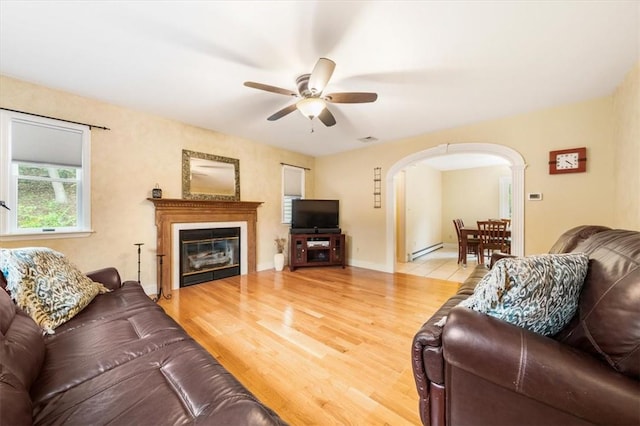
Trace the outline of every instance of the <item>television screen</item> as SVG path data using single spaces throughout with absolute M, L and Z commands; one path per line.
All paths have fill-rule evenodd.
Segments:
M 295 199 L 292 202 L 292 219 L 291 228 L 339 228 L 339 200 Z

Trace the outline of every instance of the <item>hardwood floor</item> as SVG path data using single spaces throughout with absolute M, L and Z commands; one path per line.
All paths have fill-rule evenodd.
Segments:
M 160 305 L 242 383 L 291 425 L 419 425 L 418 402 L 411 367 L 411 344 L 414 334 L 436 309 L 457 290 L 458 283 L 399 273 L 390 274 L 352 267 L 304 268 L 291 272 L 263 271 L 188 287 L 174 292 L 172 299 L 162 299 Z

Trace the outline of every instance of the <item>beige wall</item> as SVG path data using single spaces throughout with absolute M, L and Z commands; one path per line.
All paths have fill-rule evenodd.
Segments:
M 287 235 L 288 227 L 280 224 L 281 162 L 298 165 L 313 169 L 307 175 L 307 194 L 313 197 L 314 177 L 314 158 L 166 119 L 0 76 L 0 103 L 2 107 L 110 127 L 110 131 L 92 130 L 92 225 L 95 232 L 91 237 L 81 238 L 2 242 L 2 247 L 47 246 L 67 254 L 81 269 L 86 271 L 108 266 L 116 266 L 124 279 L 137 279 L 137 255 L 134 243 L 142 242 L 141 279 L 148 293 L 155 293 L 156 271 L 156 233 L 153 204 L 146 199 L 157 182 L 162 189 L 164 198 L 181 198 L 181 151 L 186 149 L 240 159 L 241 200 L 246 201 L 260 201 L 265 203 L 258 209 L 257 269 L 273 267 L 274 237 Z
M 441 217 L 443 196 L 442 183 L 442 172 L 423 164 L 419 164 L 414 167 L 408 167 L 405 172 L 405 213 L 406 219 L 405 236 L 406 252 L 410 254 L 443 242 Z
M 612 226 L 614 222 L 613 195 L 614 183 L 613 130 L 613 95 L 600 98 L 432 133 L 391 143 L 379 144 L 357 150 L 316 159 L 316 195 L 320 197 L 330 195 L 341 200 L 343 208 L 341 223 L 343 230 L 349 234 L 351 244 L 349 261 L 353 265 L 386 270 L 386 209 L 371 209 L 372 169 L 377 166 L 382 167 L 383 175 L 396 163 L 409 155 L 443 144 L 478 142 L 497 144 L 507 146 L 519 152 L 527 163 L 525 174 L 525 192 L 543 192 L 544 201 L 525 201 L 524 212 L 525 254 L 545 252 L 562 232 L 574 226 L 585 224 L 598 224 Z M 589 160 L 586 173 L 563 175 L 548 175 L 549 150 L 587 146 Z M 339 184 L 326 185 L 337 176 L 344 177 Z M 383 184 L 383 206 L 390 189 Z M 638 176 L 628 176 L 636 181 Z
M 406 173 L 404 169 L 394 177 L 395 199 L 394 214 L 395 212 L 395 226 L 394 230 L 396 237 L 396 262 L 406 262 L 408 258 L 406 243 L 406 222 L 405 218 L 406 206 L 405 191 Z
M 457 244 L 457 238 L 452 220 L 460 217 L 467 226 L 475 226 L 477 221 L 492 218 L 499 218 L 500 189 L 499 184 L 501 176 L 511 177 L 511 169 L 506 166 L 494 166 L 442 172 L 442 234 L 444 238 L 444 242 Z
M 341 226 L 347 235 L 349 264 L 384 271 L 386 264 L 386 229 L 387 203 L 386 173 L 395 163 L 412 154 L 443 144 L 480 142 L 504 145 L 518 151 L 526 161 L 525 192 L 541 192 L 545 198 L 540 202 L 525 201 L 525 253 L 545 252 L 564 230 L 582 223 L 638 228 L 640 178 L 636 164 L 640 147 L 638 132 L 638 69 L 637 65 L 614 94 L 600 98 L 436 132 L 316 159 L 231 136 L 0 76 L 0 103 L 3 107 L 107 126 L 111 131 L 94 130 L 92 148 L 93 183 L 92 217 L 95 234 L 88 238 L 11 242 L 3 242 L 3 246 L 45 245 L 66 253 L 85 271 L 113 264 L 127 280 L 135 278 L 137 267 L 134 243 L 143 242 L 142 279 L 149 293 L 153 291 L 156 270 L 155 231 L 152 204 L 146 200 L 155 184 L 160 184 L 166 198 L 181 198 L 181 149 L 189 149 L 240 159 L 242 200 L 264 202 L 258 213 L 258 269 L 271 267 L 275 235 L 286 235 L 287 227 L 280 224 L 280 161 L 311 168 L 307 180 L 307 197 L 340 199 L 341 205 Z M 588 147 L 587 173 L 552 176 L 548 174 L 548 151 L 582 146 Z M 383 167 L 382 209 L 373 209 L 373 167 Z M 628 164 L 620 168 L 614 166 L 628 160 Z
M 635 67 L 631 70 L 614 94 L 614 144 L 615 166 L 614 170 L 615 182 L 615 210 L 614 222 L 615 226 L 620 228 L 640 230 L 640 61 Z

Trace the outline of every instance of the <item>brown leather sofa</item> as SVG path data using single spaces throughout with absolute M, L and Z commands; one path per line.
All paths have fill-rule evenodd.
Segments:
M 419 409 L 423 425 L 640 425 L 640 232 L 611 229 L 599 226 L 582 226 L 566 231 L 552 247 L 550 253 L 583 252 L 589 255 L 589 268 L 580 296 L 578 311 L 568 325 L 551 339 L 492 317 L 456 305 L 473 293 L 475 286 L 487 271 L 478 266 L 453 297 L 424 324 L 414 337 L 412 352 L 413 370 L 419 396 Z M 435 324 L 444 316 L 448 316 L 443 328 Z
M 113 424 L 144 425 L 211 424 L 220 425 L 281 425 L 286 424 L 272 410 L 263 405 L 159 307 L 149 299 L 137 282 L 129 281 L 122 285 L 117 269 L 108 268 L 88 274 L 94 281 L 104 283 L 112 292 L 98 296 L 76 316 L 56 329 L 55 334 L 44 336 L 34 321 L 15 306 L 5 291 L 0 291 L 0 425 L 52 424 L 81 425 Z

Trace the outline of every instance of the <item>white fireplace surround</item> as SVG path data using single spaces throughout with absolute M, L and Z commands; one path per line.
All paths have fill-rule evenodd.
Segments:
M 248 272 L 248 258 L 247 221 L 235 221 L 233 222 L 207 222 L 185 223 L 175 223 L 171 225 L 172 231 L 172 264 L 171 268 L 172 278 L 172 290 L 179 289 L 180 277 L 180 243 L 179 234 L 181 230 L 209 229 L 226 228 L 240 228 L 240 275 L 246 275 Z

